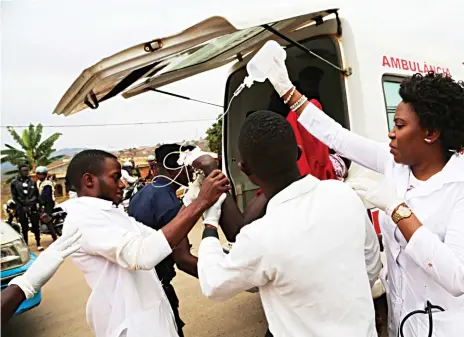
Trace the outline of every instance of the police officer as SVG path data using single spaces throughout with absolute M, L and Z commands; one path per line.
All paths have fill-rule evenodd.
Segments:
M 27 245 L 28 241 L 29 221 L 30 220 L 32 226 L 32 230 L 35 236 L 38 250 L 42 252 L 43 248 L 40 244 L 40 240 L 39 217 L 37 205 L 39 197 L 36 183 L 29 176 L 29 168 L 27 164 L 20 164 L 18 167 L 19 173 L 16 179 L 11 184 L 11 192 L 13 200 L 17 205 L 18 208 L 17 213 L 22 230 L 23 237 Z
M 179 152 L 180 146 L 176 144 L 166 144 L 161 146 L 155 151 L 157 163 L 164 163 L 166 167 L 163 166 L 159 167 L 159 173 L 162 177 L 157 178 L 150 184 L 148 184 L 133 197 L 129 205 L 128 214 L 139 222 L 154 229 L 159 230 L 173 220 L 180 210 L 182 205 L 176 194 L 179 184 L 187 185 L 191 176 L 191 171 L 187 172 L 184 168 L 172 170 L 168 168 L 174 168 L 178 167 Z M 182 328 L 184 324 L 179 315 L 179 301 L 175 291 L 171 283 L 176 274 L 174 266 L 176 264 L 179 269 L 195 277 L 198 277 L 197 268 L 197 258 L 190 253 L 190 244 L 186 237 L 173 251 L 170 255 L 155 267 L 158 276 L 161 282 L 174 314 L 179 336 L 183 337 Z M 192 150 L 194 146 L 184 146 L 182 150 Z
M 57 235 L 54 227 L 53 222 L 51 217 L 55 206 L 55 186 L 53 181 L 47 179 L 48 170 L 47 167 L 41 166 L 36 168 L 36 175 L 38 179 L 37 184 L 39 196 L 39 200 L 40 206 L 43 211 L 45 216 L 42 217 L 43 221 L 48 227 L 54 241 L 58 240 L 57 239 Z

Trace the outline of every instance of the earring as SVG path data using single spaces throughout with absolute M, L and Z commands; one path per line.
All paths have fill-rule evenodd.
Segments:
M 427 138 L 423 139 L 425 140 L 425 142 L 430 144 L 432 140 Z

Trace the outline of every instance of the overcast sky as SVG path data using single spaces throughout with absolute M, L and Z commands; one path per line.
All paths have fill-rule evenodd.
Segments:
M 239 20 L 245 17 L 254 18 L 263 15 L 265 10 L 283 15 L 285 11 L 300 8 L 294 4 L 299 0 L 236 0 L 232 1 L 186 0 L 167 1 L 159 0 L 48 0 L 37 1 L 15 0 L 1 0 L 1 95 L 1 125 L 24 125 L 40 123 L 44 125 L 65 125 L 176 121 L 199 119 L 211 119 L 191 124 L 179 123 L 157 125 L 69 128 L 45 128 L 45 136 L 58 131 L 64 133 L 55 147 L 87 147 L 114 149 L 192 139 L 202 137 L 222 109 L 151 92 L 128 99 L 118 97 L 102 103 L 97 110 L 86 110 L 70 117 L 51 115 L 62 96 L 83 70 L 110 55 L 136 44 L 176 33 L 210 16 L 233 13 Z M 169 91 L 218 104 L 223 104 L 224 85 L 229 67 L 224 67 L 162 88 Z M 435 24 L 439 26 L 448 20 L 456 22 L 461 19 L 462 11 L 451 11 L 448 5 L 442 9 L 447 14 L 439 16 L 441 3 L 426 0 L 427 6 L 418 7 L 414 22 Z M 400 9 L 380 1 L 356 0 L 359 6 L 369 5 L 373 12 L 394 17 Z M 455 47 L 462 50 L 462 44 L 455 42 L 458 32 L 452 32 L 437 39 L 431 36 L 422 38 L 433 47 L 440 46 Z M 315 6 L 318 1 L 329 9 L 331 0 L 301 0 L 300 6 Z M 13 143 L 6 129 L 1 128 L 1 144 Z M 445 2 L 458 4 L 463 0 L 448 0 Z M 418 2 L 409 2 L 415 9 Z
M 174 98 L 156 93 L 147 93 L 127 100 L 120 97 L 102 103 L 98 110 L 87 110 L 69 117 L 52 115 L 53 110 L 61 97 L 82 71 L 103 58 L 136 44 L 175 33 L 194 24 L 213 13 L 215 9 L 204 1 L 196 1 L 193 8 L 190 1 L 177 0 L 175 8 L 170 5 L 175 2 L 165 1 L 121 1 L 109 0 L 87 1 L 14 1 L 1 1 L 2 59 L 2 115 L 1 125 L 27 125 L 31 122 L 46 125 L 68 125 L 190 120 L 208 118 L 212 121 L 195 122 L 190 127 L 186 124 L 169 124 L 138 126 L 67 128 L 46 128 L 44 134 L 60 131 L 64 134 L 56 144 L 56 148 L 73 147 L 91 147 L 111 149 L 142 145 L 153 145 L 160 142 L 199 138 L 222 110 L 219 108 Z M 170 91 L 222 105 L 227 69 L 223 68 L 162 88 Z M 2 144 L 13 142 L 6 129 L 2 128 Z

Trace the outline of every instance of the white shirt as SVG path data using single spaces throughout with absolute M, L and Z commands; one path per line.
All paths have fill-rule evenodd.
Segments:
M 135 183 L 137 180 L 137 178 L 131 176 L 126 170 L 122 169 L 121 172 L 121 179 L 125 184 L 130 183 Z
M 200 244 L 198 267 L 201 288 L 204 295 L 215 300 L 226 300 L 245 290 L 255 286 L 259 287 L 261 298 L 271 332 L 277 337 L 307 336 L 320 337 L 333 336 L 356 337 L 376 336 L 374 308 L 366 268 L 364 252 L 367 216 L 364 206 L 353 190 L 340 181 L 320 181 L 310 175 L 285 188 L 270 200 L 264 217 L 242 228 L 230 253 L 224 255 L 219 239 L 212 237 L 204 238 Z M 381 265 L 377 254 L 377 264 Z
M 165 337 L 178 336 L 173 317 L 171 308 L 153 267 L 169 255 L 172 251 L 162 231 L 156 231 L 130 218 L 121 208 L 116 208 L 111 202 L 95 198 L 81 197 L 66 202 L 65 208 L 68 213 L 64 227 L 65 232 L 77 226 L 83 234 L 81 241 L 82 247 L 78 252 L 72 255 L 73 260 L 83 273 L 92 291 L 87 304 L 87 320 L 90 327 L 97 337 L 127 337 L 156 336 Z
M 382 276 L 387 293 L 389 308 L 389 328 L 391 337 L 396 337 L 401 320 L 412 310 L 424 310 L 427 300 L 442 307 L 447 311 L 433 314 L 434 336 L 454 337 L 463 335 L 464 327 L 464 157 L 456 154 L 451 158 L 442 171 L 408 191 L 410 183 L 411 169 L 407 166 L 395 163 L 387 145 L 364 138 L 345 129 L 310 103 L 298 120 L 313 135 L 343 156 L 363 166 L 385 175 L 385 179 L 394 186 L 398 195 L 405 198 L 406 202 L 418 218 L 422 225 L 407 242 L 393 221 L 384 214 L 380 215 L 380 221 L 387 258 L 387 267 Z M 428 317 L 424 315 L 414 315 L 405 324 L 404 335 L 410 337 L 428 336 Z

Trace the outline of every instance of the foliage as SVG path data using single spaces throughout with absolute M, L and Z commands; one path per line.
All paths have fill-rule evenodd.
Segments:
M 41 142 L 43 129 L 43 125 L 39 124 L 35 126 L 31 123 L 28 128 L 24 129 L 21 136 L 18 134 L 14 128 L 8 127 L 8 131 L 19 146 L 18 148 L 8 144 L 5 144 L 6 149 L 1 149 L 1 163 L 10 163 L 16 166 L 23 163 L 27 163 L 32 171 L 38 166 L 45 166 L 55 161 L 62 159 L 65 156 L 51 156 L 56 150 L 52 147 L 62 134 L 60 133 L 55 133 L 48 137 L 48 138 Z M 12 177 L 8 178 L 7 182 L 13 180 L 17 170 L 4 173 L 8 175 L 14 174 Z
M 222 155 L 222 119 L 218 119 L 206 132 L 207 133 L 206 140 L 208 141 L 209 147 L 211 151 L 218 154 L 218 155 Z

